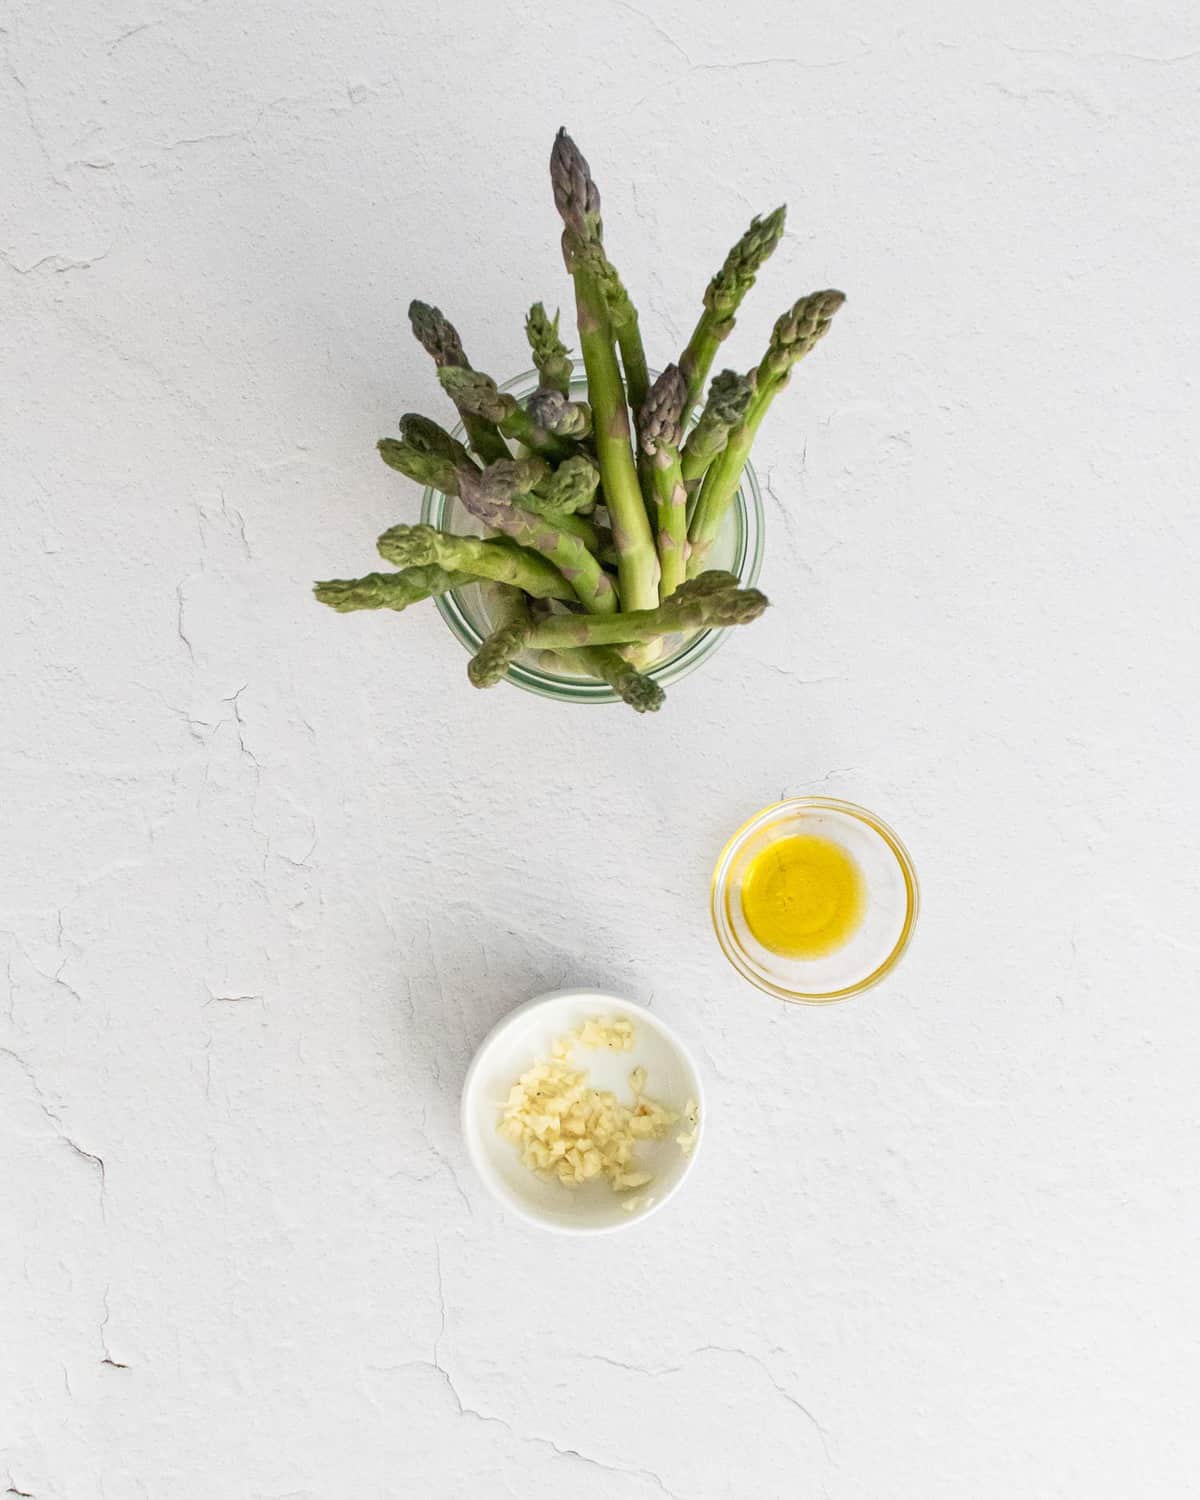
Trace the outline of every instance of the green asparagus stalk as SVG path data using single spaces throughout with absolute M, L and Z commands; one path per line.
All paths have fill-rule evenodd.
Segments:
M 784 388 L 796 363 L 811 351 L 828 330 L 831 320 L 846 298 L 840 291 L 826 290 L 804 296 L 776 322 L 764 357 L 753 374 L 754 391 L 742 422 L 731 431 L 726 445 L 711 465 L 703 479 L 690 526 L 691 553 L 688 566 L 690 577 L 701 571 L 737 489 L 755 437 L 771 401 Z
M 600 194 L 587 162 L 564 127 L 557 132 L 550 163 L 551 183 L 555 205 L 567 228 L 583 244 L 603 241 L 603 232 Z
M 547 517 L 555 527 L 580 539 L 590 552 L 604 564 L 616 566 L 619 560 L 611 532 L 588 517 L 574 514 L 555 514 Z M 521 499 L 522 508 L 537 516 L 548 515 L 541 505 L 537 492 L 532 492 Z
M 649 383 L 637 312 L 616 270 L 604 251 L 600 196 L 588 164 L 564 128 L 559 130 L 551 158 L 551 176 L 555 203 L 569 233 L 576 242 L 571 255 L 587 261 L 587 269 L 603 301 L 609 329 L 619 343 L 632 407 L 637 410 L 645 399 Z M 590 391 L 591 372 L 587 371 Z
M 551 320 L 539 301 L 531 307 L 526 319 L 526 333 L 536 367 L 543 387 L 560 391 L 564 395 L 569 395 L 573 366 L 567 347 L 558 335 L 559 312 Z
M 378 440 L 377 447 L 384 464 L 418 483 L 446 494 L 456 493 L 458 486 L 457 472 L 460 465 L 451 458 L 438 454 L 422 452 L 406 442 L 390 438 Z M 463 462 L 470 463 L 469 457 L 465 457 Z
M 551 158 L 550 174 L 556 206 L 564 220 L 563 255 L 575 286 L 580 343 L 586 372 L 600 472 L 618 553 L 621 596 L 625 609 L 650 609 L 657 601 L 659 565 L 633 457 L 625 392 L 602 290 L 586 264 L 586 246 L 601 241 L 600 197 L 585 160 L 564 130 L 558 131 Z
M 547 516 L 543 492 L 555 492 L 557 471 L 549 471 L 545 462 L 535 457 L 523 460 L 510 460 L 497 467 L 497 474 L 503 482 L 514 481 L 517 487 L 514 494 L 523 509 L 539 516 Z M 616 565 L 618 560 L 611 531 L 597 524 L 594 520 L 579 514 L 560 512 L 548 515 L 556 527 L 581 540 L 594 557 L 606 564 Z M 563 467 L 569 466 L 573 461 L 568 459 Z
M 583 539 L 550 520 L 536 515 L 513 503 L 522 493 L 520 483 L 513 476 L 514 464 L 502 462 L 490 466 L 481 474 L 465 468 L 459 473 L 459 495 L 464 506 L 484 524 L 540 554 L 556 567 L 586 609 L 597 614 L 615 612 L 617 605 L 616 593 L 612 582 Z
M 428 525 L 396 525 L 378 537 L 377 549 L 387 561 L 398 567 L 437 566 L 446 572 L 471 579 L 487 579 L 517 588 L 535 598 L 573 600 L 576 594 L 561 573 L 540 554 L 516 546 L 506 538 L 484 539 L 441 532 Z
M 438 308 L 415 300 L 410 304 L 409 316 L 414 335 L 434 360 L 439 370 L 450 368 L 470 369 L 459 334 Z M 496 461 L 510 456 L 508 448 L 492 422 L 459 409 L 472 448 L 485 463 Z
M 459 483 L 458 476 L 461 469 L 477 467 L 469 455 L 459 444 L 463 457 L 457 464 L 437 453 L 425 453 L 406 442 L 384 437 L 378 441 L 377 448 L 385 464 L 420 483 L 449 495 L 458 495 Z M 551 472 L 545 461 L 535 456 L 521 460 L 506 460 L 514 465 L 513 474 L 520 477 L 525 489 L 544 483 L 549 483 Z
M 543 461 L 535 459 L 511 462 L 523 465 L 538 465 L 522 487 L 520 498 L 522 508 L 536 515 L 549 517 L 558 528 L 579 538 L 601 562 L 617 564 L 617 555 L 611 532 L 574 510 L 586 505 L 585 497 L 594 495 L 598 477 L 591 461 L 582 457 L 568 460 L 557 470 L 549 473 Z M 458 475 L 456 471 L 447 493 L 459 494 Z
M 827 332 L 833 317 L 845 302 L 845 294 L 836 290 L 822 290 L 802 297 L 776 321 L 763 359 L 754 372 L 755 394 L 751 404 L 752 408 L 763 396 L 764 389 L 770 387 L 775 394 L 785 386 L 796 363 L 807 355 Z
M 401 417 L 399 425 L 402 441 L 412 450 L 424 456 L 435 456 L 448 459 L 457 466 L 470 461 L 467 448 L 437 423 L 417 413 L 406 413 Z
M 599 471 L 594 461 L 582 454 L 564 462 L 524 500 L 526 507 L 543 515 L 559 518 L 572 514 L 589 511 L 594 505 L 599 482 Z
M 497 586 L 488 590 L 488 602 L 493 621 L 493 630 L 482 642 L 468 665 L 468 678 L 476 688 L 487 688 L 499 683 L 524 647 L 533 622 L 529 607 L 524 595 L 515 589 Z
M 707 287 L 704 298 L 705 308 L 679 361 L 688 381 L 685 411 L 690 411 L 699 399 L 719 347 L 733 330 L 736 312 L 745 296 L 753 286 L 758 272 L 776 247 L 782 235 L 786 216 L 786 205 L 782 205 L 764 218 L 755 217 L 746 231 L 729 252 L 724 262 Z
M 528 649 L 535 650 L 640 643 L 656 640 L 664 635 L 743 624 L 758 618 L 769 604 L 764 594 L 755 589 L 739 589 L 733 576 L 724 572 L 704 574 L 683 584 L 675 594 L 654 609 L 588 616 L 575 614 L 554 615 L 535 624 L 524 641 Z
M 743 420 L 754 391 L 752 380 L 727 369 L 715 377 L 710 387 L 708 400 L 696 425 L 686 439 L 681 455 L 683 478 L 690 494 L 694 493 L 708 467 L 727 442 L 730 431 Z
M 452 365 L 470 368 L 458 331 L 438 308 L 415 299 L 410 304 L 408 312 L 411 327 L 414 335 L 438 367 Z
M 649 466 L 657 513 L 658 548 L 661 567 L 660 597 L 665 600 L 672 596 L 686 578 L 688 549 L 687 496 L 680 459 L 683 407 L 687 384 L 679 368 L 672 363 L 655 381 L 639 413 L 638 425 L 640 446 Z
M 530 415 L 511 394 L 500 391 L 493 379 L 482 373 L 457 367 L 444 367 L 437 372 L 443 387 L 465 417 L 467 413 L 494 424 L 501 434 L 521 443 L 528 449 L 551 462 L 559 462 L 579 451 L 576 446 L 563 438 L 557 437 L 538 426 Z
M 512 461 L 517 467 L 514 472 L 525 476 L 523 507 L 537 514 L 550 515 L 561 529 L 579 537 L 593 554 L 603 562 L 615 562 L 616 554 L 611 534 L 583 516 L 570 513 L 572 503 L 577 508 L 586 503 L 583 497 L 590 473 L 590 494 L 594 494 L 598 476 L 587 458 L 569 460 L 552 474 L 540 459 Z M 377 445 L 384 462 L 419 483 L 451 495 L 459 494 L 459 470 L 443 458 L 413 452 L 406 444 L 392 439 L 381 439 Z
M 563 438 L 584 439 L 590 436 L 592 429 L 592 416 L 590 408 L 585 402 L 571 402 L 559 390 L 543 387 L 531 394 L 527 404 L 528 415 L 537 426 L 554 435 Z
M 638 671 L 616 650 L 610 647 L 595 646 L 559 652 L 563 666 L 582 675 L 596 678 L 607 683 L 622 699 L 639 713 L 654 712 L 660 708 L 665 698 L 664 690 L 658 682 Z
M 474 581 L 474 574 L 449 571 L 435 564 L 409 567 L 398 573 L 373 573 L 354 580 L 328 580 L 315 583 L 313 591 L 318 601 L 339 612 L 376 609 L 403 610 L 430 597 L 463 587 Z
M 648 392 L 649 376 L 637 311 L 619 275 L 600 244 L 590 244 L 586 252 L 589 266 L 604 299 L 610 325 L 620 351 L 630 405 L 633 410 L 639 410 Z

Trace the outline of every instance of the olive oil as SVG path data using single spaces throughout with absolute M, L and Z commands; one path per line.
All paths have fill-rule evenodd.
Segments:
M 837 843 L 812 833 L 775 840 L 754 858 L 741 884 L 741 902 L 746 922 L 757 941 L 773 953 L 789 958 L 812 959 L 826 956 L 844 945 L 859 927 L 866 907 L 866 884 L 855 859 Z

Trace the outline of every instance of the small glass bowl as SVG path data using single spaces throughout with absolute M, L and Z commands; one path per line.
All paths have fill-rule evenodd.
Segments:
M 760 491 L 753 468 L 747 463 L 736 497 L 711 553 L 708 566 L 734 572 L 742 589 L 755 586 L 762 561 L 764 518 Z M 608 684 L 554 670 L 529 654 L 519 657 L 506 674 L 506 680 L 526 690 L 558 701 L 582 703 L 613 703 L 621 700 Z M 444 622 L 472 656 L 491 629 L 483 592 L 476 584 L 438 596 L 435 601 Z M 665 686 L 696 670 L 719 646 L 729 631 L 719 628 L 702 631 L 681 641 L 677 650 L 646 672 Z M 421 522 L 452 533 L 479 535 L 484 530 L 456 498 L 431 489 L 424 490 Z M 529 370 L 500 387 L 524 402 L 539 385 L 538 372 Z M 587 399 L 582 363 L 576 360 L 570 393 L 577 399 Z M 465 441 L 461 424 L 454 429 L 454 436 Z
M 910 941 L 919 908 L 918 882 L 911 858 L 897 835 L 879 818 L 861 807 L 835 799 L 809 797 L 786 800 L 763 809 L 739 828 L 723 849 L 712 876 L 710 909 L 716 936 L 727 959 L 746 980 L 779 999 L 808 1004 L 825 1004 L 850 998 L 877 983 L 895 967 Z M 796 958 L 774 953 L 757 942 L 746 921 L 741 900 L 742 883 L 753 862 L 770 843 L 800 834 L 816 835 L 836 843 L 854 859 L 863 874 L 867 905 L 861 924 L 843 946 L 818 958 Z

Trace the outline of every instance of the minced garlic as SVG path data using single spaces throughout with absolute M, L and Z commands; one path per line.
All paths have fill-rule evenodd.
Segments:
M 683 1112 L 683 1119 L 687 1129 L 675 1138 L 676 1143 L 685 1155 L 690 1155 L 699 1133 L 699 1114 L 697 1102 L 693 1099 L 689 1098 Z
M 595 1048 L 607 1047 L 612 1050 L 631 1051 L 634 1044 L 634 1032 L 633 1023 L 626 1018 L 587 1020 L 578 1034 L 578 1041 L 586 1047 Z
M 520 1148 L 523 1165 L 572 1189 L 601 1177 L 617 1192 L 643 1187 L 652 1180 L 651 1174 L 638 1169 L 634 1156 L 637 1141 L 661 1139 L 681 1117 L 645 1095 L 646 1068 L 637 1066 L 630 1073 L 631 1105 L 621 1103 L 613 1092 L 590 1087 L 586 1073 L 573 1067 L 569 1060 L 573 1043 L 629 1052 L 634 1044 L 634 1024 L 625 1018 L 587 1021 L 576 1036 L 554 1042 L 550 1058 L 536 1062 L 513 1086 L 501 1115 L 499 1131 Z M 682 1119 L 687 1129 L 676 1139 L 682 1150 L 690 1152 L 698 1131 L 697 1105 L 690 1099 Z

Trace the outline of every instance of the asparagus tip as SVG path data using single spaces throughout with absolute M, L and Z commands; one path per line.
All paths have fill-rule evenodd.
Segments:
M 376 543 L 377 549 L 386 560 L 398 567 L 427 565 L 437 560 L 437 534 L 434 528 L 428 525 L 399 524 L 389 529 L 379 536 Z
M 687 395 L 687 379 L 677 365 L 669 364 L 652 385 L 638 414 L 639 445 L 645 454 L 653 457 L 660 445 L 677 448 L 682 439 L 682 418 Z
M 466 366 L 467 362 L 459 334 L 439 308 L 415 299 L 410 303 L 408 314 L 413 333 L 439 367 L 452 366 Z
M 550 174 L 555 204 L 567 227 L 584 242 L 600 238 L 601 211 L 600 196 L 586 159 L 564 127 L 560 127 L 556 135 L 550 161 Z
M 504 679 L 510 667 L 523 648 L 531 626 L 531 620 L 527 606 L 522 603 L 515 607 L 514 618 L 491 633 L 482 643 L 468 664 L 468 677 L 473 686 L 480 688 L 493 687 Z
M 481 473 L 465 467 L 460 468 L 458 476 L 460 499 L 467 510 L 486 525 L 497 525 L 500 518 L 512 503 L 549 476 L 549 466 L 537 458 L 522 460 L 502 460 L 492 463 Z
M 748 377 L 731 370 L 722 370 L 713 380 L 710 386 L 706 411 L 714 421 L 726 427 L 735 426 L 744 416 L 752 398 L 754 388 L 753 383 Z
M 773 328 L 767 352 L 756 374 L 757 379 L 786 380 L 791 367 L 808 353 L 827 332 L 833 317 L 847 299 L 841 290 L 827 289 L 801 296 L 778 320 Z
M 449 363 L 438 368 L 438 379 L 447 394 L 461 412 L 495 422 L 502 420 L 513 400 L 499 391 L 495 381 L 489 375 Z
M 741 301 L 754 284 L 758 272 L 775 249 L 782 235 L 786 214 L 786 205 L 781 205 L 765 216 L 754 216 L 749 226 L 728 253 L 724 262 L 709 284 L 705 294 L 705 305 L 714 316 L 731 326 L 733 318 Z
M 539 387 L 529 398 L 526 404 L 526 408 L 533 422 L 539 426 L 551 431 L 562 418 L 568 406 L 567 397 L 557 389 Z
M 665 699 L 665 692 L 659 683 L 649 676 L 631 670 L 617 682 L 613 684 L 623 701 L 639 713 L 656 712 L 660 709 Z

